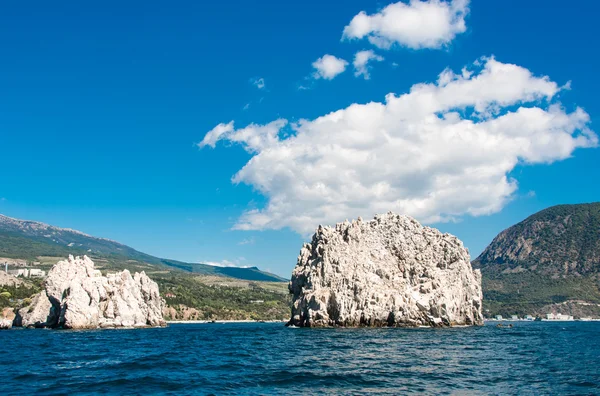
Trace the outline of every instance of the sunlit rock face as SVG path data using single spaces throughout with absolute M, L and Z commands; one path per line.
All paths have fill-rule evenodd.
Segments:
M 12 327 L 12 320 L 4 318 L 0 318 L 0 330 L 4 330 L 9 329 Z
M 75 258 L 71 256 L 66 260 L 60 261 L 51 269 L 45 282 L 45 291 L 35 297 L 31 306 L 20 311 L 20 325 L 28 327 L 42 327 L 76 329 L 99 328 L 166 326 L 162 313 L 164 302 L 159 293 L 158 285 L 143 272 L 132 275 L 128 270 L 102 277 L 99 270 L 95 270 L 93 261 L 86 256 Z
M 411 217 L 399 215 L 390 212 L 365 223 L 360 217 L 357 221 L 340 223 L 333 227 L 319 226 L 310 243 L 302 247 L 288 288 L 293 296 L 292 316 L 288 324 L 303 327 L 342 326 L 434 326 L 483 325 L 482 306 L 481 273 L 471 267 L 469 253 L 458 238 L 429 227 L 424 227 Z
M 30 305 L 27 307 L 20 309 L 17 313 L 13 323 L 14 327 L 20 327 L 43 328 L 47 326 L 48 322 L 53 320 L 56 316 L 51 303 L 47 296 L 45 291 L 42 291 L 34 296 Z

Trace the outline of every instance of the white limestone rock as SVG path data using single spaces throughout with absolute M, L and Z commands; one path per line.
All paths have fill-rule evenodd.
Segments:
M 5 318 L 0 318 L 0 330 L 4 330 L 9 329 L 12 327 L 12 320 Z
M 30 319 L 24 311 L 22 323 L 26 327 L 35 320 L 40 321 L 44 314 L 47 316 L 44 327 L 77 329 L 100 328 L 166 326 L 162 314 L 164 300 L 160 297 L 158 285 L 143 272 L 133 275 L 127 270 L 103 277 L 94 267 L 93 261 L 86 256 L 82 258 L 69 256 L 68 260 L 59 261 L 49 272 L 45 284 L 47 298 L 42 294 L 29 309 L 31 313 Z
M 0 286 L 20 286 L 24 284 L 26 283 L 21 279 L 7 273 L 5 273 L 3 269 L 0 269 Z
M 13 324 L 16 327 L 29 327 L 42 328 L 47 326 L 48 322 L 52 322 L 54 317 L 58 317 L 58 312 L 55 311 L 47 296 L 45 291 L 42 291 L 34 296 L 31 303 L 28 307 L 23 308 L 18 311 Z
M 469 253 L 458 238 L 429 227 L 424 227 L 411 217 L 391 213 L 377 215 L 373 221 L 364 222 L 360 217 L 357 221 L 340 223 L 333 227 L 319 226 L 310 243 L 303 245 L 289 285 L 290 292 L 293 296 L 292 316 L 288 324 L 303 327 L 338 326 L 434 326 L 483 325 L 482 305 L 481 272 L 471 268 Z

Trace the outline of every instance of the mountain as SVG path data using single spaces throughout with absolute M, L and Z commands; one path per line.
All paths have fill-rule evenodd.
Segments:
M 482 269 L 484 300 L 490 314 L 508 314 L 512 313 L 531 314 L 575 305 L 596 307 L 600 311 L 600 279 L 600 203 L 561 205 L 548 208 L 501 232 L 473 263 L 473 267 Z
M 109 239 L 95 237 L 76 230 L 61 228 L 34 221 L 14 219 L 0 214 L 0 257 L 25 259 L 34 261 L 41 257 L 65 257 L 70 254 L 77 255 L 87 254 L 107 267 L 139 269 L 150 266 L 165 269 L 173 269 L 206 275 L 224 276 L 253 281 L 272 281 L 277 282 L 286 280 L 276 275 L 261 271 L 255 267 L 249 268 L 219 267 L 198 263 L 188 263 L 155 257 Z

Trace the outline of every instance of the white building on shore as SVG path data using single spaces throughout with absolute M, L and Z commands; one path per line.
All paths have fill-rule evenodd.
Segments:
M 572 321 L 574 320 L 573 316 L 569 315 L 557 314 L 552 313 L 548 313 L 546 316 L 546 317 L 547 318 L 542 320 L 553 321 Z
M 16 277 L 32 278 L 37 277 L 45 277 L 46 275 L 46 271 L 39 269 L 31 268 L 33 269 L 25 269 L 27 268 L 23 269 L 11 270 L 6 273 L 8 273 Z

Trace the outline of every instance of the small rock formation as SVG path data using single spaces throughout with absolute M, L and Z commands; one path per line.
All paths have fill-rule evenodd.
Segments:
M 4 309 L 3 307 L 1 314 L 0 313 L 0 318 L 8 319 L 12 321 L 14 319 L 15 315 L 14 309 L 10 307 L 5 307 Z
M 16 327 L 28 327 L 41 328 L 46 327 L 51 320 L 51 318 L 57 316 L 53 312 L 52 305 L 45 292 L 43 291 L 34 296 L 30 305 L 27 307 L 20 309 L 17 313 L 13 325 Z
M 290 292 L 293 296 L 292 316 L 288 324 L 303 327 L 340 326 L 429 326 L 483 325 L 482 306 L 481 273 L 471 267 L 469 253 L 458 238 L 429 227 L 424 227 L 411 217 L 391 213 L 378 215 L 371 222 L 357 221 L 340 223 L 333 227 L 319 226 L 310 243 L 303 245 L 289 285 Z
M 181 320 L 185 321 L 192 320 L 202 320 L 206 319 L 203 312 L 195 308 L 187 306 L 183 304 L 179 304 L 176 306 L 165 306 L 163 309 L 163 317 L 167 318 L 167 320 Z
M 20 279 L 12 275 L 5 273 L 4 270 L 0 270 L 0 286 L 20 286 L 24 284 L 23 280 Z
M 45 292 L 36 295 L 30 307 L 20 310 L 14 323 L 27 327 L 42 327 L 76 329 L 101 328 L 166 326 L 162 316 L 164 301 L 160 296 L 158 286 L 144 272 L 133 275 L 127 270 L 103 277 L 99 271 L 95 270 L 93 261 L 86 256 L 82 258 L 69 256 L 68 260 L 60 261 L 51 269 L 45 282 Z
M 9 329 L 12 327 L 12 320 L 5 318 L 0 318 L 0 330 L 4 330 Z

